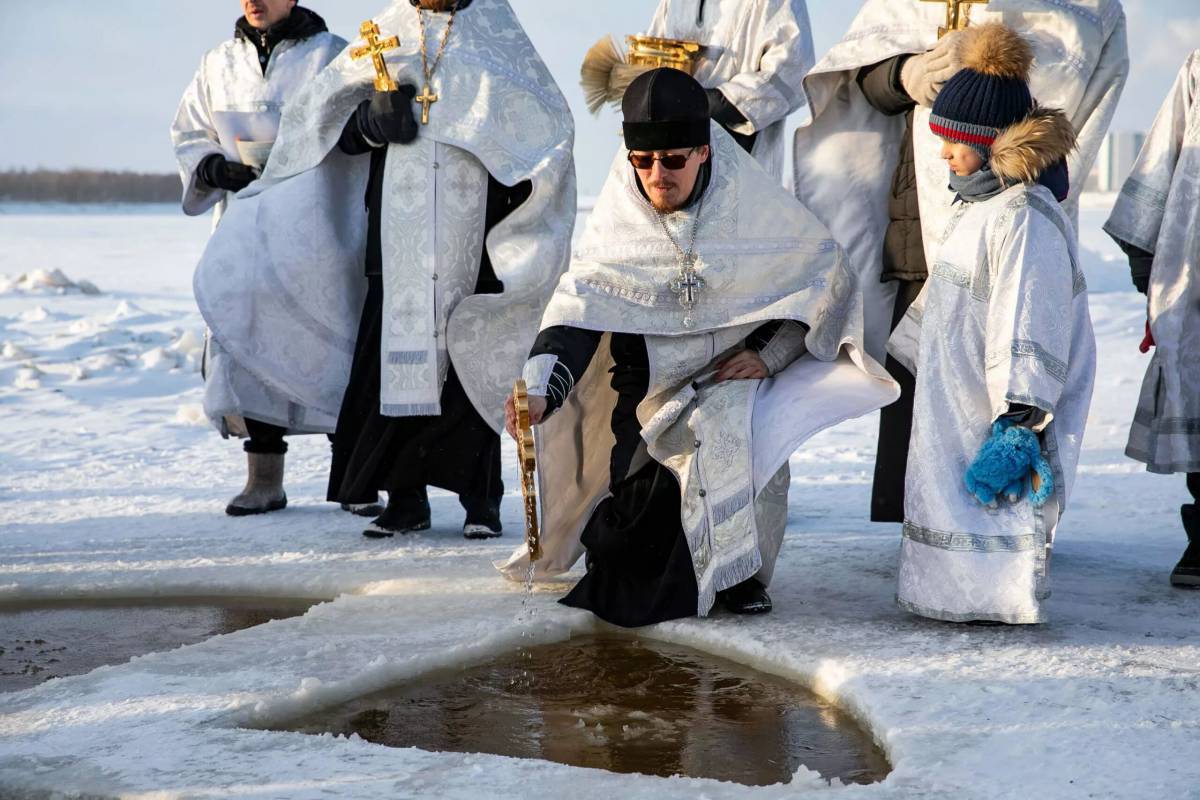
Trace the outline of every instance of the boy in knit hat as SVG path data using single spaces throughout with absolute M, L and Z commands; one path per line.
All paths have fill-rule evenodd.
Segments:
M 1071 488 L 1092 393 L 1095 368 L 1095 343 L 1071 223 L 1058 204 L 1067 194 L 1066 160 L 1076 134 L 1061 111 L 1037 107 L 1027 84 L 1032 55 L 1028 42 L 1000 23 L 970 28 L 962 37 L 963 69 L 947 82 L 934 104 L 929 126 L 944 143 L 942 153 L 950 168 L 950 190 L 956 193 L 953 213 L 930 269 L 930 280 L 890 340 L 889 351 L 916 375 L 914 425 L 908 467 L 897 602 L 908 611 L 940 620 L 1018 624 L 1044 622 L 1041 600 L 1048 595 L 1047 569 L 1053 537 Z

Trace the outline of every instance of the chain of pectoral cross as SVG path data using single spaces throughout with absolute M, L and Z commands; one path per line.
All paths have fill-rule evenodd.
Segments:
M 665 214 L 655 209 L 656 215 L 665 235 L 678 253 L 680 275 L 671 281 L 669 289 L 678 295 L 680 305 L 687 309 L 688 315 L 685 319 L 685 326 L 690 325 L 690 313 L 698 301 L 698 292 L 706 287 L 706 281 L 696 273 L 695 265 L 696 261 L 695 245 L 703 209 L 703 197 L 694 216 L 688 247 L 686 251 L 673 236 L 667 224 Z
M 424 85 L 422 93 L 414 98 L 422 107 L 421 124 L 429 124 L 430 106 L 440 100 L 439 95 L 431 91 L 432 78 L 442 60 L 451 32 L 458 9 L 461 0 L 454 0 L 450 10 L 450 14 L 432 65 L 430 66 L 427 53 L 427 38 L 425 16 L 425 9 L 417 8 L 420 24 L 421 47 L 420 51 L 424 78 Z

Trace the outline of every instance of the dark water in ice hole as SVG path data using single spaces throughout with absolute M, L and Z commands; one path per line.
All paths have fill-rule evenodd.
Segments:
M 83 602 L 27 605 L 0 609 L 0 693 L 30 688 L 53 678 L 86 673 L 101 666 L 123 663 L 134 657 L 199 642 L 213 636 L 242 630 L 273 620 L 299 616 L 314 605 L 314 601 L 278 599 L 214 599 L 174 600 L 163 601 Z
M 788 782 L 800 765 L 846 782 L 869 783 L 884 779 L 890 768 L 884 756 L 850 716 L 793 683 L 689 648 L 625 638 L 588 636 L 557 644 L 523 649 L 483 665 L 433 673 L 400 686 L 274 728 L 305 733 L 357 734 L 366 740 L 383 745 L 465 753 L 481 752 L 631 773 L 666 776 L 678 774 L 760 785 Z

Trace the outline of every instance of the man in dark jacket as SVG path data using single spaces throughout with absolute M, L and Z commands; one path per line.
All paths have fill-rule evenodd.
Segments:
M 918 200 L 913 135 L 914 112 L 918 104 L 931 105 L 943 83 L 955 74 L 960 66 L 957 50 L 958 34 L 952 34 L 941 39 L 933 50 L 921 55 L 903 54 L 861 69 L 856 80 L 868 102 L 877 110 L 889 116 L 905 115 L 905 131 L 901 141 L 900 159 L 892 180 L 888 205 L 889 221 L 884 241 L 881 281 L 897 283 L 897 296 L 891 326 L 894 330 L 924 287 L 927 269 Z M 913 409 L 914 377 L 897 361 L 889 355 L 885 367 L 902 388 L 901 400 L 882 409 L 870 519 L 879 522 L 902 522 L 905 478 Z

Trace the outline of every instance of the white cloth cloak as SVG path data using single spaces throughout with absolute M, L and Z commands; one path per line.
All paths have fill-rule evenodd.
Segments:
M 287 102 L 321 71 L 346 45 L 346 41 L 326 31 L 305 39 L 282 41 L 272 52 L 265 74 L 260 64 L 258 51 L 252 43 L 240 37 L 227 41 L 205 54 L 191 84 L 183 95 L 171 128 L 171 136 L 183 184 L 182 209 L 188 216 L 198 216 L 215 207 L 214 226 L 226 204 L 226 192 L 212 188 L 198 181 L 196 172 L 201 162 L 211 154 L 228 154 L 229 143 L 221 143 L 218 131 L 217 115 L 227 113 L 279 115 Z
M 1200 473 L 1200 212 L 1200 49 L 1189 56 L 1156 119 L 1149 136 L 1104 228 L 1112 236 L 1154 254 L 1149 291 L 1149 315 L 1156 348 L 1145 378 L 1126 453 L 1157 473 Z
M 815 62 L 811 32 L 805 0 L 661 0 L 648 31 L 649 35 L 695 41 L 707 46 L 694 75 L 705 88 L 718 88 L 748 121 L 734 129 L 741 134 L 759 133 L 752 154 L 768 173 L 781 180 L 784 167 L 785 118 L 805 104 L 800 82 Z
M 504 401 L 532 343 L 544 305 L 567 264 L 575 211 L 573 123 L 567 103 L 505 0 L 477 0 L 455 19 L 452 36 L 431 88 L 440 97 L 414 143 L 389 147 L 385 176 L 381 240 L 384 275 L 381 412 L 388 417 L 439 414 L 441 389 L 451 358 L 472 405 L 497 430 L 502 429 Z M 365 286 L 366 215 L 362 206 L 370 158 L 342 155 L 336 144 L 353 110 L 374 91 L 371 59 L 352 60 L 347 49 L 285 109 L 280 136 L 262 179 L 241 193 L 207 248 L 194 280 L 197 301 L 214 337 L 236 364 L 312 416 L 336 419 L 350 370 Z M 417 10 L 404 0 L 376 18 L 384 36 L 399 35 L 401 45 L 385 57 L 396 82 L 422 84 Z M 507 186 L 530 180 L 532 196 L 483 238 L 488 173 Z M 505 288 L 501 295 L 472 295 L 484 245 Z M 436 42 L 449 15 L 431 15 L 430 38 Z
M 987 620 L 1017 624 L 1044 621 L 1040 600 L 1048 595 L 1047 568 L 1054 534 L 1072 489 L 1091 399 L 1096 365 L 1096 349 L 1088 308 L 1088 297 L 1071 222 L 1046 187 L 1018 185 L 985 202 L 957 203 L 924 289 L 893 335 L 888 350 L 916 376 L 914 421 L 905 491 L 905 512 L 897 600 L 903 608 L 923 616 L 952 621 Z M 965 486 L 964 475 L 990 434 L 993 421 L 1009 411 L 1010 404 L 1029 405 L 1044 412 L 1048 423 L 1042 432 L 1042 449 L 1055 477 L 1055 498 L 1041 510 L 1026 498 L 991 509 L 981 506 Z
M 677 254 L 637 184 L 623 149 L 618 155 L 573 258 L 542 319 L 542 329 L 559 326 L 645 335 L 650 367 L 650 390 L 637 410 L 648 455 L 669 468 L 681 483 L 683 527 L 692 551 L 699 592 L 698 615 L 707 614 L 717 593 L 757 574 L 768 583 L 786 524 L 789 456 L 818 431 L 894 402 L 899 390 L 881 366 L 861 350 L 861 298 L 840 247 L 818 221 L 714 123 L 712 178 L 700 204 L 667 218 L 676 240 L 686 242 L 698 210 L 701 221 L 696 240 L 697 271 L 706 283 L 687 328 L 685 311 L 669 284 L 679 273 Z M 611 447 L 610 412 L 616 398 L 607 380 L 611 360 L 606 339 L 562 409 L 539 427 L 537 436 L 544 557 L 535 565 L 538 578 L 568 571 L 583 552 L 579 537 L 594 508 L 607 495 Z M 770 380 L 711 383 L 715 363 L 763 323 L 773 320 L 793 320 L 810 326 L 806 354 Z M 516 581 L 525 578 L 529 552 L 524 545 L 498 567 Z
M 904 130 L 904 116 L 886 117 L 869 104 L 855 81 L 859 69 L 905 53 L 922 53 L 936 44 L 938 26 L 945 22 L 945 5 L 919 0 L 868 0 L 846 34 L 805 78 L 804 84 L 813 120 L 795 133 L 795 188 L 797 195 L 846 245 L 864 291 L 867 350 L 880 358 L 890 329 L 896 288 L 894 282 L 880 283 L 883 241 L 888 221 L 887 203 Z M 1030 91 L 1042 106 L 1064 110 L 1078 132 L 1078 147 L 1069 158 L 1072 192 L 1064 207 L 1074 224 L 1080 194 L 1116 108 L 1128 71 L 1124 13 L 1119 0 L 993 0 L 987 5 L 971 6 L 971 23 L 1002 22 L 1030 39 L 1035 55 Z M 928 127 L 929 109 L 918 107 L 913 126 L 919 203 L 927 262 L 932 265 L 949 214 L 953 194 L 947 190 L 946 168 L 939 156 L 940 143 Z

